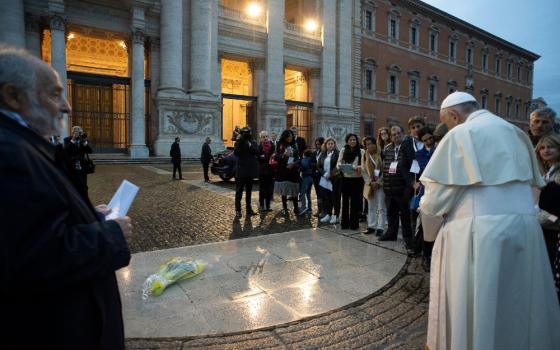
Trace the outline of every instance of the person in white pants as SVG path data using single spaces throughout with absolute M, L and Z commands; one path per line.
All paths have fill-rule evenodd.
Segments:
M 382 164 L 380 155 L 378 151 L 376 143 L 374 139 L 370 137 L 365 137 L 362 143 L 366 146 L 366 151 L 363 156 L 362 162 L 364 171 L 361 172 L 365 182 L 364 187 L 363 196 L 367 199 L 368 203 L 368 216 L 367 214 L 368 229 L 362 233 L 367 234 L 377 233 L 382 235 L 384 226 L 386 221 L 386 217 L 383 209 L 384 199 L 384 194 L 381 187 L 379 174 L 380 174 L 379 166 Z M 381 216 L 380 218 L 380 212 L 383 212 Z

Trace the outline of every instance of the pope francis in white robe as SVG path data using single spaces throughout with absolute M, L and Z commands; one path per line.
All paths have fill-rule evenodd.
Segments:
M 531 186 L 540 187 L 544 186 L 531 142 L 522 130 L 485 110 L 477 110 L 475 98 L 468 94 L 456 91 L 442 103 L 442 121 L 455 118 L 455 124 L 437 147 L 420 180 L 425 186 L 425 193 L 420 206 L 423 224 L 437 217 L 443 218 L 443 224 L 439 229 L 433 251 L 431 271 L 429 316 L 427 350 L 480 350 L 517 349 L 560 350 L 560 309 L 553 284 L 553 280 L 541 229 L 537 220 Z M 455 114 L 444 115 L 451 108 Z

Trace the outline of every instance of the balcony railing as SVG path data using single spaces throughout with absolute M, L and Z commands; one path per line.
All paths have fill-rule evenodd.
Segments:
M 242 10 L 230 8 L 220 5 L 220 16 L 234 19 L 243 22 L 264 26 L 266 25 L 266 17 L 264 13 L 258 16 L 250 16 Z
M 316 30 L 311 32 L 302 27 L 292 23 L 284 21 L 286 30 L 297 34 L 302 36 L 311 38 L 319 40 L 321 39 L 321 30 L 319 29 Z

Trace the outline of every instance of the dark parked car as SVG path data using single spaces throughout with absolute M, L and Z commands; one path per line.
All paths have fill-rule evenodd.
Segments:
M 236 157 L 233 150 L 228 148 L 228 149 L 218 152 L 214 154 L 211 166 L 211 173 L 220 177 L 223 181 L 228 181 L 235 176 Z

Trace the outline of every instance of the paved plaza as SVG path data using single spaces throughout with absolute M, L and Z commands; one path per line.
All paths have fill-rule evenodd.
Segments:
M 122 180 L 127 178 L 141 188 L 134 204 L 129 213 L 133 220 L 135 233 L 131 248 L 134 253 L 130 265 L 118 272 L 128 349 L 351 349 L 422 349 L 425 341 L 429 279 L 418 259 L 407 257 L 402 242 L 378 242 L 376 238 L 355 231 L 341 230 L 335 225 L 318 225 L 317 219 L 311 216 L 296 217 L 293 213 L 287 218 L 278 214 L 279 204 L 275 201 L 275 212 L 234 221 L 233 195 L 234 183 L 224 183 L 216 177 L 211 177 L 211 184 L 205 184 L 198 164 L 184 165 L 183 181 L 171 180 L 170 165 L 99 165 L 96 173 L 89 178 L 90 196 L 94 203 L 107 202 Z M 200 275 L 172 286 L 159 297 L 141 300 L 142 284 L 145 278 L 156 271 L 159 265 L 171 256 L 182 256 L 205 261 L 205 270 Z M 253 202 L 256 209 L 258 192 L 253 193 Z

